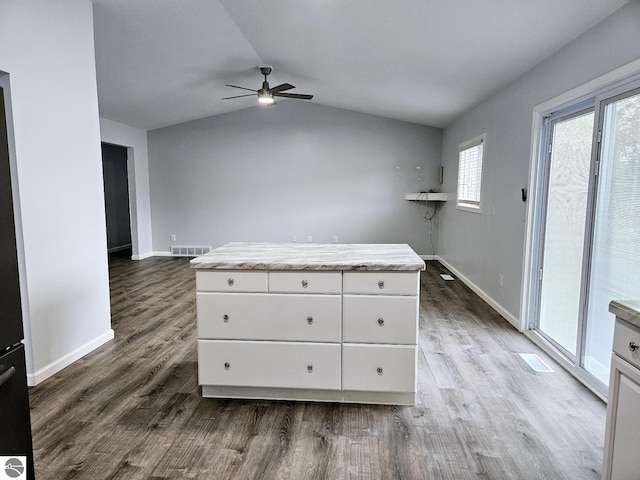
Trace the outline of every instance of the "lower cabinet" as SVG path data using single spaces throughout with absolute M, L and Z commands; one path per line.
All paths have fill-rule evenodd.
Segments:
M 198 340 L 199 383 L 203 385 L 217 385 L 315 389 L 334 390 L 341 388 L 341 344 L 314 344 L 297 342 L 232 341 Z
M 416 391 L 419 272 L 356 272 L 278 271 L 274 272 L 198 271 L 196 275 L 198 336 L 198 376 L 204 397 L 255 398 L 356 402 L 361 403 L 414 404 Z
M 343 295 L 343 342 L 388 344 L 417 345 L 417 322 L 419 307 L 418 296 L 358 295 Z
M 416 382 L 416 347 L 407 345 L 398 346 L 355 344 L 345 344 L 342 348 L 342 389 L 347 390 L 389 392 L 415 392 Z
M 267 293 L 263 294 L 239 294 L 198 292 L 197 299 L 198 337 L 212 339 L 243 339 L 324 342 L 341 343 L 341 326 L 342 297 L 338 295 L 292 295 Z
M 614 333 L 613 350 L 607 412 L 607 421 L 605 436 L 603 479 L 610 480 L 637 480 L 640 476 L 640 456 L 637 451 L 640 441 L 640 329 L 617 318 Z

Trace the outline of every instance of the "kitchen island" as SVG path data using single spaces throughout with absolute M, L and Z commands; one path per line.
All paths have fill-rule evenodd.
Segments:
M 198 340 L 198 375 L 203 397 L 248 398 L 397 404 L 414 404 L 416 391 L 417 347 L 420 271 L 425 269 L 424 261 L 406 244 L 280 244 L 233 242 L 222 246 L 191 261 L 191 267 L 196 269 Z

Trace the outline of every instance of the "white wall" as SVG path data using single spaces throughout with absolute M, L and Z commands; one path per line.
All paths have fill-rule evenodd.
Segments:
M 283 100 L 273 107 L 256 107 L 151 131 L 148 135 L 153 238 L 154 251 L 169 250 L 171 234 L 176 234 L 178 245 L 210 245 L 214 247 L 230 241 L 290 242 L 295 234 L 299 242 L 306 242 L 309 234 L 315 243 L 330 243 L 336 234 L 340 243 L 409 243 L 418 254 L 431 255 L 433 251 L 429 237 L 431 224 L 424 219 L 426 207 L 404 200 L 404 193 L 438 186 L 442 130 L 293 100 Z M 437 243 L 437 231 L 433 230 L 433 244 Z
M 457 210 L 454 202 L 448 202 L 443 210 L 438 252 L 442 259 L 482 292 L 515 324 L 519 324 L 519 302 L 521 297 L 526 205 L 521 199 L 521 188 L 528 186 L 533 112 L 535 106 L 634 60 L 640 58 L 640 2 L 632 1 L 586 33 L 539 64 L 519 79 L 445 129 L 443 143 L 443 163 L 445 170 L 444 190 L 455 193 L 457 184 L 458 144 L 483 133 L 487 134 L 485 146 L 482 193 L 484 212 L 480 215 Z M 498 285 L 498 274 L 503 274 L 503 288 Z
M 23 257 L 22 267 L 26 311 L 25 320 L 28 379 L 31 384 L 38 383 L 111 338 L 109 293 L 105 225 L 93 36 L 92 4 L 87 0 L 30 1 L 4 0 L 0 3 L 0 70 L 9 73 L 13 119 L 13 149 L 17 180 Z
M 128 155 L 128 168 L 132 245 L 133 259 L 139 259 L 146 258 L 152 255 L 152 240 L 149 183 L 147 132 L 124 124 L 100 117 L 100 132 L 102 141 L 108 143 L 127 147 Z

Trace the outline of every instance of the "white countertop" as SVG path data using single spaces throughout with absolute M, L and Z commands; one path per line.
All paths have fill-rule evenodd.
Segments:
M 610 302 L 609 307 L 609 311 L 618 317 L 640 328 L 640 301 L 617 301 L 615 300 Z
M 215 249 L 208 253 L 191 260 L 191 267 L 198 269 L 225 269 L 276 270 L 310 270 L 413 271 L 425 270 L 425 262 L 406 244 L 321 244 L 289 243 L 283 244 L 269 243 L 232 242 Z

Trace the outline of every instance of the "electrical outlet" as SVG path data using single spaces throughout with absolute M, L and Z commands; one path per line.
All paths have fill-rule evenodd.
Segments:
M 443 246 L 446 251 L 447 248 L 447 243 L 446 239 L 443 243 Z
M 310 234 L 307 238 L 307 242 L 311 243 L 313 240 L 312 241 L 312 237 Z
M 504 275 L 500 274 L 498 276 L 498 282 L 500 287 L 504 286 L 503 285 L 503 276 Z
M 339 236 L 335 235 L 333 237 L 333 243 L 338 243 L 338 237 Z
M 176 236 L 177 235 L 173 234 L 171 236 L 171 241 L 175 242 L 176 240 Z
M 292 241 L 293 243 L 297 242 L 297 238 L 296 235 L 293 235 L 292 237 Z

